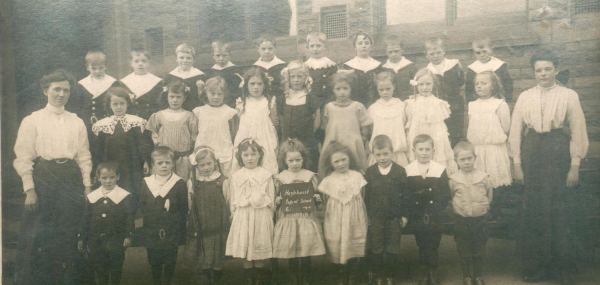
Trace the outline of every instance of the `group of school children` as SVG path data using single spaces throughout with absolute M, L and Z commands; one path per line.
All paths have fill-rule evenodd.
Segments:
M 88 195 L 79 233 L 79 251 L 90 253 L 99 281 L 119 283 L 125 248 L 135 244 L 146 247 L 154 284 L 170 284 L 175 270 L 178 246 L 182 245 L 197 264 L 194 280 L 206 284 L 221 284 L 226 257 L 242 258 L 245 284 L 266 284 L 278 266 L 274 259 L 289 259 L 290 279 L 296 284 L 319 282 L 311 273 L 311 257 L 327 254 L 338 267 L 338 284 L 355 284 L 359 258 L 365 257 L 374 284 L 395 284 L 403 227 L 411 228 L 419 248 L 420 284 L 440 284 L 436 271 L 438 264 L 438 249 L 446 221 L 443 213 L 450 204 L 454 213 L 454 233 L 465 284 L 484 285 L 486 231 L 485 222 L 494 191 L 512 183 L 510 151 L 514 161 L 514 180 L 523 182 L 520 150 L 523 125 L 541 132 L 561 128 L 565 119 L 577 133 L 570 136 L 570 156 L 575 166 L 587 151 L 585 120 L 575 92 L 555 84 L 553 75 L 558 64 L 548 53 L 535 54 L 532 63 L 540 86 L 533 88 L 568 90 L 568 95 L 536 96 L 522 93 L 511 116 L 507 102 L 512 98 L 512 82 L 506 63 L 492 56 L 490 39 L 478 40 L 472 44 L 476 60 L 467 70 L 465 92 L 468 103 L 467 141 L 462 141 L 465 101 L 460 93 L 465 80 L 459 61 L 445 58 L 443 42 L 438 37 L 425 41 L 426 57 L 431 61 L 423 70 L 404 57 L 401 39 L 392 35 L 385 39 L 387 62 L 383 63 L 371 58 L 372 37 L 360 32 L 352 39 L 357 55 L 340 67 L 323 55 L 327 46 L 325 34 L 314 32 L 307 37 L 308 60 L 286 63 L 276 56 L 276 40 L 265 36 L 256 43 L 261 58 L 245 72 L 230 61 L 230 45 L 219 41 L 212 43 L 215 65 L 205 73 L 194 67 L 195 49 L 186 43 L 176 47 L 177 67 L 162 79 L 150 73 L 150 56 L 144 51 L 131 51 L 133 73 L 118 81 L 106 74 L 106 57 L 101 52 L 90 52 L 85 58 L 90 75 L 79 82 L 79 92 L 65 107 L 82 118 L 87 128 L 96 179 L 102 186 Z M 297 183 L 310 190 L 315 208 L 326 211 L 322 221 L 315 212 L 284 212 L 284 192 Z M 526 178 L 534 177 L 529 161 L 539 158 L 523 154 Z M 134 216 L 137 209 L 143 217 L 143 227 L 134 231 Z M 541 102 L 541 110 L 529 108 L 531 100 Z

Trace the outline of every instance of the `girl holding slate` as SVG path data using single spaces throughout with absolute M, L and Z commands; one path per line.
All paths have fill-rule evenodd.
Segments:
M 298 139 L 289 139 L 280 145 L 279 160 L 279 165 L 287 165 L 288 168 L 275 176 L 275 184 L 277 196 L 275 202 L 279 209 L 277 213 L 278 217 L 274 232 L 273 257 L 278 258 L 288 258 L 293 284 L 310 284 L 311 256 L 325 255 L 325 247 L 321 230 L 320 224 L 314 214 L 314 208 L 310 211 L 304 212 L 288 211 L 286 196 L 284 192 L 299 189 L 304 190 L 309 188 L 309 194 L 314 193 L 311 204 L 321 206 L 322 202 L 320 195 L 316 192 L 318 181 L 316 174 L 305 169 L 308 162 L 308 150 Z

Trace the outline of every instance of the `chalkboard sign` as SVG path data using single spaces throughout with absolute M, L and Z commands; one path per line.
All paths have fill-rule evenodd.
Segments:
M 281 206 L 284 214 L 288 214 L 295 213 L 309 213 L 315 211 L 315 205 L 313 201 L 313 196 L 315 192 L 312 182 L 308 182 L 304 183 L 300 183 L 284 184 L 281 186 L 280 193 L 282 200 Z

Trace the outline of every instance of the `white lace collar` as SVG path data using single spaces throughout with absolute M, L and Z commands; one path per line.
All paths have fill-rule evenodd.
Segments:
M 182 72 L 179 67 L 176 67 L 175 69 L 170 72 L 170 74 L 180 78 L 182 79 L 186 79 L 194 77 L 200 75 L 204 75 L 204 73 L 200 70 L 196 68 L 192 67 L 189 72 Z
M 428 171 L 426 177 L 437 178 L 441 177 L 446 168 L 446 167 L 432 160 L 431 159 Z M 411 163 L 405 168 L 407 175 L 407 177 L 411 177 L 415 176 L 422 177 L 422 176 L 419 169 L 419 164 L 417 160 L 416 160 Z
M 195 178 L 199 181 L 205 182 L 209 182 L 214 181 L 220 177 L 221 177 L 221 173 L 218 171 L 214 171 L 213 173 L 208 176 L 201 176 L 198 171 Z
M 111 191 L 106 194 L 106 198 L 108 198 L 114 202 L 115 204 L 119 204 L 119 203 L 131 193 L 123 189 L 118 186 L 114 186 L 116 187 Z M 87 197 L 92 204 L 96 203 L 97 201 L 105 196 L 103 193 L 104 187 L 101 186 L 101 187 L 87 195 Z
M 92 99 L 96 98 L 102 94 L 112 86 L 116 80 L 116 79 L 106 74 L 102 80 L 94 79 L 91 74 L 86 77 L 80 80 L 79 82 L 87 91 L 93 95 Z
M 460 67 L 460 63 L 459 60 L 455 59 L 450 59 L 444 58 L 443 62 L 440 64 L 444 64 L 444 67 L 441 73 L 435 68 L 434 64 L 430 62 L 427 66 L 428 69 L 434 74 L 442 75 L 443 76 L 445 72 L 451 69 L 456 65 L 458 64 Z
M 262 185 L 266 181 L 272 177 L 272 173 L 260 166 L 253 169 L 248 169 L 244 167 L 236 172 L 231 179 L 236 183 L 237 186 L 241 186 L 244 184 L 249 183 L 249 186 Z
M 147 73 L 143 75 L 139 75 L 132 73 L 127 76 L 120 81 L 125 84 L 128 89 L 135 94 L 137 98 L 138 98 L 146 94 L 159 83 L 163 80 L 162 79 L 150 73 Z
M 486 178 L 488 177 L 488 174 L 478 169 L 474 169 L 472 173 L 473 174 L 471 183 L 469 182 L 464 172 L 459 170 L 450 176 L 450 179 L 454 180 L 465 185 L 476 184 L 481 182 Z
M 413 62 L 409 60 L 404 57 L 402 57 L 400 61 L 396 63 L 392 63 L 388 58 L 387 62 L 382 66 L 385 68 L 391 69 L 396 73 L 401 69 L 413 63 Z
M 315 69 L 319 69 L 332 67 L 336 66 L 336 63 L 326 57 L 322 57 L 318 59 L 312 58 L 311 56 L 305 63 L 305 64 L 308 68 Z
M 217 70 L 222 70 L 227 68 L 236 66 L 237 65 L 233 64 L 230 60 L 226 65 L 225 67 L 221 67 L 220 65 L 216 64 L 215 63 L 212 67 L 212 69 Z
M 485 71 L 495 71 L 502 66 L 505 62 L 502 61 L 494 57 L 491 57 L 489 61 L 485 63 L 481 63 L 478 59 L 470 65 L 468 67 L 476 73 L 478 74 Z
M 312 178 L 314 177 L 315 173 L 305 169 L 302 169 L 297 173 L 287 170 L 285 170 L 278 174 L 276 176 L 277 179 L 285 183 L 291 183 L 297 180 L 299 180 L 303 182 L 311 182 Z
M 150 191 L 153 195 L 155 198 L 159 196 L 163 197 L 163 198 L 167 196 L 170 191 L 173 187 L 181 178 L 174 173 L 173 172 L 170 178 L 162 187 L 163 188 L 160 187 L 156 178 L 156 174 L 144 178 L 145 181 Z
M 346 62 L 345 64 L 354 69 L 364 71 L 362 72 L 367 72 L 372 70 L 380 66 L 381 64 L 380 62 L 370 57 L 367 59 L 362 59 L 357 56 L 357 57 L 354 58 Z
M 270 62 L 266 62 L 259 59 L 259 60 L 254 63 L 255 66 L 257 66 L 265 68 L 267 70 L 268 70 L 274 66 L 281 64 L 285 64 L 286 62 L 283 61 L 276 56 L 274 56 L 274 57 Z
M 65 111 L 65 110 L 64 106 L 58 107 L 56 107 L 48 103 L 44 109 L 49 112 L 56 115 L 62 115 Z
M 123 128 L 124 132 L 128 132 L 131 128 L 136 127 L 140 127 L 142 134 L 145 130 L 146 120 L 134 115 L 127 114 L 123 116 L 116 116 L 114 115 L 103 119 L 97 122 L 92 126 L 92 130 L 96 136 L 101 132 L 112 135 L 114 132 L 116 124 L 120 122 Z

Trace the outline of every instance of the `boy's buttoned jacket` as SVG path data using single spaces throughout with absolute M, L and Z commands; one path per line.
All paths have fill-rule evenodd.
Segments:
M 492 186 L 487 174 L 481 170 L 475 169 L 473 172 L 472 181 L 469 181 L 463 172 L 459 171 L 450 176 L 450 188 L 453 196 L 452 201 L 454 212 L 459 215 L 465 217 L 479 217 L 485 215 L 488 211 L 490 206 L 491 200 L 489 195 L 492 190 Z
M 410 213 L 409 209 L 410 205 L 408 201 L 408 193 L 406 190 L 406 173 L 404 168 L 392 161 L 391 171 L 386 175 L 382 175 L 377 164 L 373 165 L 366 170 L 365 179 L 368 183 L 365 187 L 365 202 L 367 209 L 367 213 L 370 218 L 391 219 L 405 217 Z

